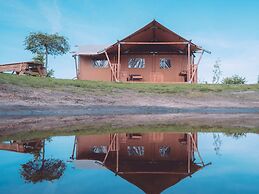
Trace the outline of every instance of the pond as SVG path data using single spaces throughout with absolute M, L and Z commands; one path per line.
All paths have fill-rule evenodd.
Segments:
M 0 143 L 0 194 L 22 193 L 31 194 L 45 194 L 60 193 L 64 194 L 107 193 L 139 194 L 144 193 L 152 194 L 165 193 L 240 193 L 259 193 L 259 135 L 255 134 L 196 133 L 168 132 L 152 132 L 148 133 L 119 133 L 91 135 L 58 136 L 26 140 L 8 140 Z

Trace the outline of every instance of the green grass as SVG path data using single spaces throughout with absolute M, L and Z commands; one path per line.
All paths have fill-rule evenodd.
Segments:
M 68 90 L 74 92 L 94 91 L 97 90 L 107 92 L 111 92 L 117 90 L 133 90 L 142 93 L 148 92 L 151 93 L 166 93 L 164 94 L 187 92 L 211 92 L 234 91 L 259 91 L 259 84 L 253 84 L 235 85 L 213 84 L 187 84 L 189 83 L 181 84 L 162 84 L 140 83 L 117 83 L 97 81 L 90 81 L 76 80 L 62 79 L 46 78 L 26 76 L 20 76 L 0 73 L 0 84 L 10 84 L 25 87 L 39 88 L 43 88 L 59 90 Z
M 26 131 L 8 135 L 0 136 L 0 141 L 15 140 L 25 140 L 38 139 L 42 139 L 53 136 L 61 136 L 84 135 L 96 134 L 119 133 L 123 133 L 128 132 L 132 133 L 161 132 L 219 132 L 224 133 L 228 135 L 236 134 L 251 133 L 258 133 L 259 129 L 257 128 L 224 128 L 220 127 L 202 126 L 197 126 L 175 125 L 142 125 L 144 126 L 139 126 L 131 128 L 114 128 L 110 126 L 103 127 L 99 128 L 92 126 L 79 126 L 59 128 L 48 130 L 43 131 L 39 130 Z

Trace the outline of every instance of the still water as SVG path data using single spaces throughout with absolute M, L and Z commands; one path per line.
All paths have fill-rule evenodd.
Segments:
M 152 194 L 165 193 L 216 193 L 252 193 L 259 194 L 259 134 L 236 134 L 210 133 L 191 133 L 157 132 L 155 133 L 127 133 L 96 135 L 62 136 L 50 137 L 46 139 L 18 140 L 9 140 L 0 143 L 0 194 L 22 193 L 31 194 L 45 194 L 60 193 L 64 194 L 107 193 L 139 194 L 144 193 Z

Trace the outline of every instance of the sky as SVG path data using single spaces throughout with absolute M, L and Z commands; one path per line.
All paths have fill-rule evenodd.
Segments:
M 30 61 L 34 55 L 24 49 L 24 39 L 31 32 L 35 32 L 58 33 L 68 38 L 71 46 L 71 51 L 77 50 L 76 45 L 105 45 L 114 43 L 139 29 L 154 19 L 185 38 L 192 41 L 196 44 L 212 52 L 212 54 L 206 54 L 199 66 L 199 82 L 211 82 L 213 75 L 212 70 L 216 60 L 220 60 L 222 74 L 222 78 L 236 74 L 245 77 L 249 83 L 256 83 L 259 75 L 259 0 L 253 0 L 157 0 L 58 0 L 0 0 L 0 64 L 23 61 Z M 55 72 L 55 77 L 60 78 L 75 78 L 75 72 L 74 61 L 71 53 L 62 56 L 50 57 L 49 65 Z

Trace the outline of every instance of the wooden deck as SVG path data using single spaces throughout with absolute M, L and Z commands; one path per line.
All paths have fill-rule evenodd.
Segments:
M 0 65 L 0 73 L 9 72 L 15 73 L 19 75 L 23 75 L 40 76 L 46 76 L 46 70 L 43 64 L 34 62 L 20 62 L 18 63 L 13 63 Z

